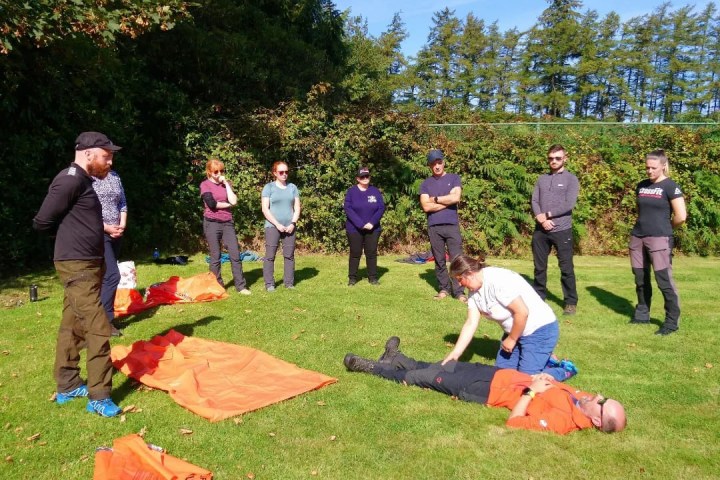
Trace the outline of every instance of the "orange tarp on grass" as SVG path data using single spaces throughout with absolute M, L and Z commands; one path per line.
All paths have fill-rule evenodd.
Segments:
M 114 440 L 112 449 L 103 448 L 96 451 L 93 480 L 185 480 L 189 479 L 200 480 L 211 480 L 213 476 L 211 471 L 196 466 L 166 453 L 161 448 L 146 444 L 138 434 L 132 434 Z
M 178 303 L 205 302 L 228 298 L 225 288 L 219 284 L 215 276 L 210 271 L 187 278 L 172 276 L 166 281 L 152 285 L 147 289 L 145 301 L 138 291 L 133 289 L 117 289 L 114 305 L 114 312 L 116 317 L 137 313 L 156 306 Z
M 126 375 L 154 388 L 166 390 L 178 404 L 211 421 L 217 421 L 263 407 L 336 382 L 337 379 L 315 372 L 303 369 L 253 348 L 189 337 L 172 330 L 167 335 L 154 337 L 151 341 L 138 341 L 128 347 L 119 345 L 112 348 L 111 356 L 115 367 Z

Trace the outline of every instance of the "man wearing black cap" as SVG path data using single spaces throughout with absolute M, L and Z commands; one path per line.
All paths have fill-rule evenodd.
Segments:
M 107 417 L 117 416 L 122 411 L 110 398 L 112 383 L 112 369 L 109 340 L 111 327 L 99 298 L 104 270 L 104 229 L 100 203 L 92 185 L 92 177 L 105 178 L 112 167 L 113 154 L 122 148 L 113 144 L 104 134 L 97 132 L 82 132 L 75 141 L 75 160 L 55 177 L 39 211 L 32 222 L 35 229 L 55 236 L 54 265 L 64 287 L 63 313 L 57 341 L 54 374 L 57 385 L 56 403 L 63 404 L 80 397 L 89 397 L 87 411 Z M 83 383 L 79 369 L 80 350 L 87 347 L 87 386 Z
M 446 247 L 451 259 L 463 253 L 457 208 L 461 195 L 461 180 L 458 175 L 445 172 L 444 157 L 442 150 L 434 149 L 427 154 L 427 163 L 432 171 L 432 176 L 428 178 L 420 185 L 420 200 L 421 206 L 428 218 L 428 233 L 432 252 L 435 262 L 435 272 L 439 287 L 439 292 L 433 297 L 439 301 L 451 294 L 463 303 L 467 303 L 467 298 L 462 287 L 455 280 L 450 278 L 446 266 Z

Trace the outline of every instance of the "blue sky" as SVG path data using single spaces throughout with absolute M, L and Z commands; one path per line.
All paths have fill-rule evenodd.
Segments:
M 498 20 L 499 29 L 503 32 L 515 27 L 522 30 L 532 26 L 549 3 L 544 0 L 447 0 L 442 1 L 424 0 L 333 0 L 340 12 L 350 8 L 352 15 L 364 17 L 367 21 L 370 34 L 377 37 L 386 30 L 396 12 L 400 13 L 409 37 L 403 44 L 403 50 L 406 55 L 415 55 L 426 42 L 432 23 L 433 14 L 447 6 L 454 11 L 457 18 L 464 19 L 470 11 L 477 17 L 484 19 L 487 24 Z M 581 11 L 596 10 L 601 17 L 613 10 L 620 15 L 622 21 L 649 13 L 665 2 L 657 0 L 585 0 Z M 671 10 L 676 10 L 686 5 L 695 5 L 694 12 L 701 12 L 710 1 L 671 2 Z

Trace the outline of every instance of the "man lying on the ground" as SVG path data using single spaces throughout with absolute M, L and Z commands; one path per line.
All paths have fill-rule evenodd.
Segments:
M 350 353 L 345 356 L 344 363 L 348 370 L 368 373 L 401 383 L 432 389 L 468 401 L 495 407 L 505 407 L 512 410 L 506 425 L 511 427 L 553 432 L 563 434 L 586 428 L 594 427 L 607 433 L 621 431 L 626 427 L 626 418 L 623 406 L 617 401 L 598 395 L 592 395 L 556 381 L 546 373 L 531 375 L 508 369 L 501 369 L 488 365 L 451 361 L 444 365 L 417 361 L 402 354 L 398 349 L 400 341 L 399 337 L 389 337 L 385 347 L 385 351 L 378 361 L 369 360 Z

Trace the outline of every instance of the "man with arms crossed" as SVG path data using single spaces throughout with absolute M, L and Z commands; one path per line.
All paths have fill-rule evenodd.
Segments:
M 427 163 L 432 171 L 432 176 L 423 181 L 420 188 L 420 201 L 423 211 L 427 214 L 428 224 L 428 233 L 435 264 L 435 272 L 439 287 L 439 291 L 434 297 L 437 301 L 451 295 L 466 304 L 467 298 L 462 287 L 455 280 L 450 278 L 446 266 L 446 247 L 451 260 L 462 253 L 462 240 L 460 232 L 457 206 L 461 198 L 461 180 L 458 175 L 445 172 L 444 156 L 441 150 L 434 149 L 427 154 Z

